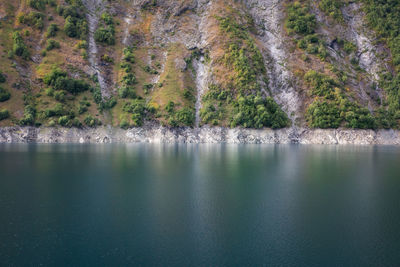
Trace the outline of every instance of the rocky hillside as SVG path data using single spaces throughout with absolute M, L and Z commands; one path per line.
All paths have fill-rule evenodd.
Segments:
M 155 125 L 199 127 L 203 125 L 251 128 L 282 128 L 292 126 L 316 128 L 358 128 L 363 129 L 400 128 L 400 3 L 396 0 L 303 0 L 299 1 L 279 0 L 49 0 L 0 0 L 0 126 L 17 125 L 79 127 L 93 127 L 104 125 L 126 128 L 148 124 Z

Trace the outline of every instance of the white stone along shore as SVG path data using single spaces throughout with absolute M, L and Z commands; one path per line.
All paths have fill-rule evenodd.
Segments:
M 148 143 L 216 143 L 239 144 L 343 144 L 370 145 L 376 144 L 389 145 L 400 145 L 400 132 L 397 130 L 364 130 L 342 129 L 310 129 L 304 128 L 264 129 L 250 129 L 236 128 L 232 129 L 220 127 L 182 128 L 171 128 L 159 126 L 147 126 L 125 130 L 108 126 L 93 128 L 55 128 L 41 127 L 37 128 L 33 127 L 0 127 L 0 143 L 135 143 L 139 142 Z

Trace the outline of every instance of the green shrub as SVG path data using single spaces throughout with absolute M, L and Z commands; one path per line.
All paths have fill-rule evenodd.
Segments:
M 47 29 L 46 34 L 46 36 L 47 38 L 54 37 L 56 36 L 57 32 L 59 29 L 57 24 L 53 23 L 52 24 L 51 23 Z
M 183 93 L 184 98 L 190 101 L 194 101 L 195 99 L 194 95 L 193 97 L 192 89 L 185 89 Z
M 58 120 L 58 124 L 65 127 L 71 127 L 72 125 L 72 123 L 69 117 L 69 116 L 64 115 L 66 116 L 61 116 Z
M 131 73 L 127 73 L 129 74 L 125 74 L 122 78 L 122 83 L 125 85 L 133 85 L 137 83 L 136 77 Z
M 95 38 L 96 42 L 105 43 L 109 45 L 114 45 L 115 43 L 115 36 L 114 38 L 115 31 L 113 27 L 99 27 L 96 31 L 94 37 L 95 35 Z
M 113 63 L 113 58 L 106 54 L 104 54 L 101 56 L 101 60 L 108 63 Z
M 57 101 L 62 102 L 64 102 L 66 99 L 66 95 L 64 91 L 57 91 L 55 92 L 54 93 L 54 97 Z
M 242 126 L 246 128 L 260 128 L 264 127 L 277 128 L 281 128 L 285 127 L 289 125 L 289 120 L 285 113 L 281 109 L 271 97 L 263 98 L 260 96 L 242 96 L 237 99 L 234 104 L 235 110 L 234 114 L 230 121 L 231 127 Z
M 76 38 L 85 39 L 87 35 L 88 30 L 88 26 L 86 20 L 73 17 L 70 16 L 66 18 L 64 26 L 64 31 L 68 37 Z
M 46 50 L 49 51 L 53 49 L 57 49 L 60 48 L 60 43 L 52 39 L 49 39 L 48 41 L 47 39 L 47 43 Z
M 183 109 L 177 110 L 174 117 L 178 125 L 191 126 L 192 126 L 195 120 L 195 115 L 192 109 L 185 107 Z
M 6 81 L 6 77 L 0 70 L 0 83 L 5 83 Z
M 41 11 L 45 10 L 46 5 L 47 1 L 43 0 L 29 0 L 28 3 L 30 7 L 38 10 L 43 10 Z
M 95 127 L 99 125 L 101 125 L 101 121 L 99 119 L 92 117 L 94 116 L 89 115 L 85 117 L 84 122 L 88 127 Z
M 165 107 L 165 109 L 168 113 L 172 113 L 173 112 L 175 107 L 175 103 L 173 101 L 169 101 Z
M 43 20 L 45 19 L 45 15 L 39 12 L 29 12 L 28 14 L 22 15 L 18 17 L 18 21 L 21 23 L 34 27 L 40 30 L 42 30 L 44 26 L 44 24 Z
M 97 28 L 94 35 L 96 42 L 106 43 L 106 44 L 110 45 L 114 45 L 115 43 L 115 31 L 113 18 L 107 13 L 102 13 L 101 17 L 103 24 L 103 25 Z
M 123 85 L 125 86 L 121 86 L 118 90 L 118 93 L 121 98 L 130 98 L 134 99 L 138 97 L 137 96 L 133 87 Z
M 35 121 L 36 113 L 36 109 L 34 106 L 30 105 L 26 105 L 24 109 L 24 115 L 22 119 L 21 119 L 19 123 L 24 126 L 25 125 L 33 125 Z
M 90 88 L 89 84 L 82 80 L 79 80 L 67 77 L 67 73 L 66 72 L 59 69 L 53 69 L 50 73 L 45 76 L 43 80 L 45 84 L 50 85 L 56 90 L 65 90 L 73 94 L 76 94 L 81 92 L 86 91 Z
M 19 32 L 14 32 L 13 35 L 13 54 L 17 55 L 17 56 L 21 57 L 26 60 L 29 59 L 30 55 L 30 53 L 21 36 Z
M 115 97 L 112 97 L 110 98 L 106 101 L 105 101 L 103 105 L 104 109 L 112 109 L 117 103 L 117 101 Z
M 317 128 L 338 128 L 340 125 L 342 120 L 340 117 L 339 109 L 335 103 L 332 103 L 316 100 L 309 106 L 306 112 L 306 118 L 308 123 L 310 127 Z
M 125 118 L 121 119 L 120 124 L 120 126 L 119 124 L 120 128 L 124 129 L 128 129 L 129 128 L 129 124 L 127 120 Z
M 305 81 L 312 87 L 311 91 L 313 96 L 322 96 L 328 99 L 333 99 L 334 97 L 333 95 L 335 86 L 337 86 L 336 82 L 333 79 L 326 75 L 317 72 L 313 70 L 309 70 L 304 77 Z
M 128 47 L 130 48 L 124 48 L 123 52 L 124 56 L 123 59 L 128 62 L 133 63 L 135 63 L 135 59 L 133 51 L 134 50 L 133 47 Z
M 314 33 L 317 25 L 315 16 L 309 13 L 309 7 L 303 6 L 300 2 L 296 1 L 293 3 L 288 5 L 287 12 L 287 19 L 285 25 L 289 32 L 290 33 L 294 33 L 301 34 L 305 35 Z
M 80 49 L 86 49 L 87 47 L 87 42 L 84 40 L 82 40 L 77 43 L 77 48 Z
M 7 109 L 3 109 L 1 110 L 0 111 L 0 121 L 6 119 L 10 117 L 9 111 Z
M 342 8 L 343 4 L 341 1 L 342 0 L 321 0 L 319 3 L 319 8 L 327 15 L 339 21 L 343 21 L 343 15 L 341 11 L 341 6 Z
M 130 102 L 124 104 L 123 109 L 124 112 L 127 112 L 132 114 L 132 119 L 134 127 L 135 126 L 142 126 L 146 114 L 145 101 L 141 99 L 135 99 Z
M 0 88 L 0 102 L 2 102 L 6 101 L 10 99 L 11 95 L 7 90 L 1 87 Z

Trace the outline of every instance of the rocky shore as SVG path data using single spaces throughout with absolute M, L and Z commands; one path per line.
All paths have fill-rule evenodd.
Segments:
M 400 132 L 396 130 L 376 130 L 326 129 L 287 128 L 275 130 L 269 129 L 247 129 L 237 128 L 231 129 L 220 127 L 180 128 L 170 128 L 159 126 L 147 126 L 138 128 L 124 129 L 103 126 L 105 127 L 89 128 L 80 129 L 78 128 L 14 127 L 4 127 L 0 128 L 0 143 L 134 143 L 138 142 L 149 143 L 217 143 L 240 144 L 346 144 L 369 145 L 373 144 L 392 145 L 400 145 Z

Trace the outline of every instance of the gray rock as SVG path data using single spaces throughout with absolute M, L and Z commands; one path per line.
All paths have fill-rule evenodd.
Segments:
M 135 143 L 139 142 L 148 143 L 204 143 L 215 144 L 219 143 L 236 144 L 334 144 L 372 145 L 374 144 L 391 145 L 400 145 L 400 132 L 396 130 L 380 130 L 326 129 L 288 128 L 274 130 L 272 129 L 253 129 L 214 127 L 188 128 L 190 127 L 176 128 L 171 128 L 154 125 L 147 126 L 125 130 L 118 128 L 107 127 L 89 128 L 80 129 L 76 128 L 54 128 L 42 127 L 38 128 L 30 127 L 4 127 L 0 128 L 0 143 Z

